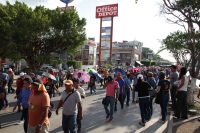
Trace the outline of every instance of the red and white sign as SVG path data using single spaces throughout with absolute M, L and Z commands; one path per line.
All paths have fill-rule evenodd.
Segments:
M 118 16 L 118 4 L 114 4 L 110 5 L 98 6 L 96 8 L 96 18 L 100 18 L 111 17 Z
M 67 10 L 74 9 L 74 6 L 69 6 L 67 7 L 60 7 L 60 10 L 63 11 Z
M 91 41 L 87 41 L 87 43 L 88 45 L 97 46 L 96 42 L 89 40 Z

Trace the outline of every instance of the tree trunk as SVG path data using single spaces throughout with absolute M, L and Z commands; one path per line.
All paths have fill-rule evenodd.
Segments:
M 194 104 L 194 91 L 196 87 L 196 78 L 193 78 L 192 76 L 190 87 L 188 91 L 187 101 L 189 106 L 195 105 Z

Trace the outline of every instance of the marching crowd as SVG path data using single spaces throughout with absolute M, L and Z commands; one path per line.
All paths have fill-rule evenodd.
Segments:
M 18 124 L 24 123 L 24 133 L 48 133 L 50 130 L 50 124 L 49 120 L 53 109 L 56 109 L 56 113 L 58 116 L 60 108 L 62 108 L 62 128 L 65 133 L 75 133 L 81 131 L 81 121 L 83 118 L 82 100 L 86 97 L 85 92 L 86 89 L 90 89 L 90 94 L 96 93 L 97 83 L 100 83 L 100 87 L 105 89 L 106 94 L 102 101 L 106 114 L 106 118 L 110 122 L 112 122 L 114 115 L 114 111 L 117 111 L 118 100 L 122 110 L 125 105 L 130 107 L 130 103 L 139 104 L 141 119 L 140 125 L 143 126 L 151 119 L 153 112 L 153 104 L 154 102 L 160 105 L 161 109 L 161 119 L 158 121 L 162 123 L 166 122 L 167 110 L 167 105 L 171 96 L 172 104 L 171 110 L 174 110 L 174 117 L 186 119 L 188 118 L 187 109 L 187 86 L 190 78 L 186 76 L 187 70 L 183 67 L 179 69 L 174 64 L 170 68 L 150 67 L 137 67 L 133 69 L 117 69 L 117 68 L 108 70 L 104 69 L 99 69 L 96 71 L 89 71 L 90 76 L 88 80 L 85 70 L 81 71 L 75 70 L 76 76 L 69 72 L 66 74 L 61 70 L 57 73 L 50 71 L 49 73 L 54 76 L 56 80 L 54 80 L 50 77 L 46 76 L 40 76 L 30 72 L 29 74 L 21 73 L 18 75 L 20 76 L 16 81 L 16 91 L 12 86 L 14 79 L 14 74 L 11 68 L 7 73 L 0 71 L 0 110 L 9 108 L 7 97 L 6 98 L 7 93 L 16 93 L 15 99 L 17 99 L 16 104 L 13 108 L 13 112 L 18 111 L 20 112 L 22 107 L 22 114 Z M 51 102 L 51 98 L 55 96 L 55 92 L 61 95 L 60 100 L 56 108 L 54 104 Z M 64 85 L 65 89 L 61 94 L 58 88 Z M 83 88 L 83 84 L 87 84 L 87 88 Z M 132 94 L 132 100 L 130 99 Z

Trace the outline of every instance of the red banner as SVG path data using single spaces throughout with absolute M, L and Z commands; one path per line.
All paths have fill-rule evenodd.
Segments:
M 114 4 L 110 5 L 98 6 L 96 8 L 96 18 L 100 18 L 111 17 L 118 16 L 118 4 Z
M 60 10 L 63 11 L 67 10 L 74 9 L 74 6 L 69 6 L 67 7 L 60 7 Z

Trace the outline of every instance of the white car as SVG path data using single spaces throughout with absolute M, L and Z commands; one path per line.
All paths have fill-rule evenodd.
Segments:
M 45 71 L 48 70 L 48 71 L 52 69 L 55 73 L 58 73 L 60 71 L 58 69 L 54 68 L 51 66 L 45 66 L 41 68 L 41 71 Z

